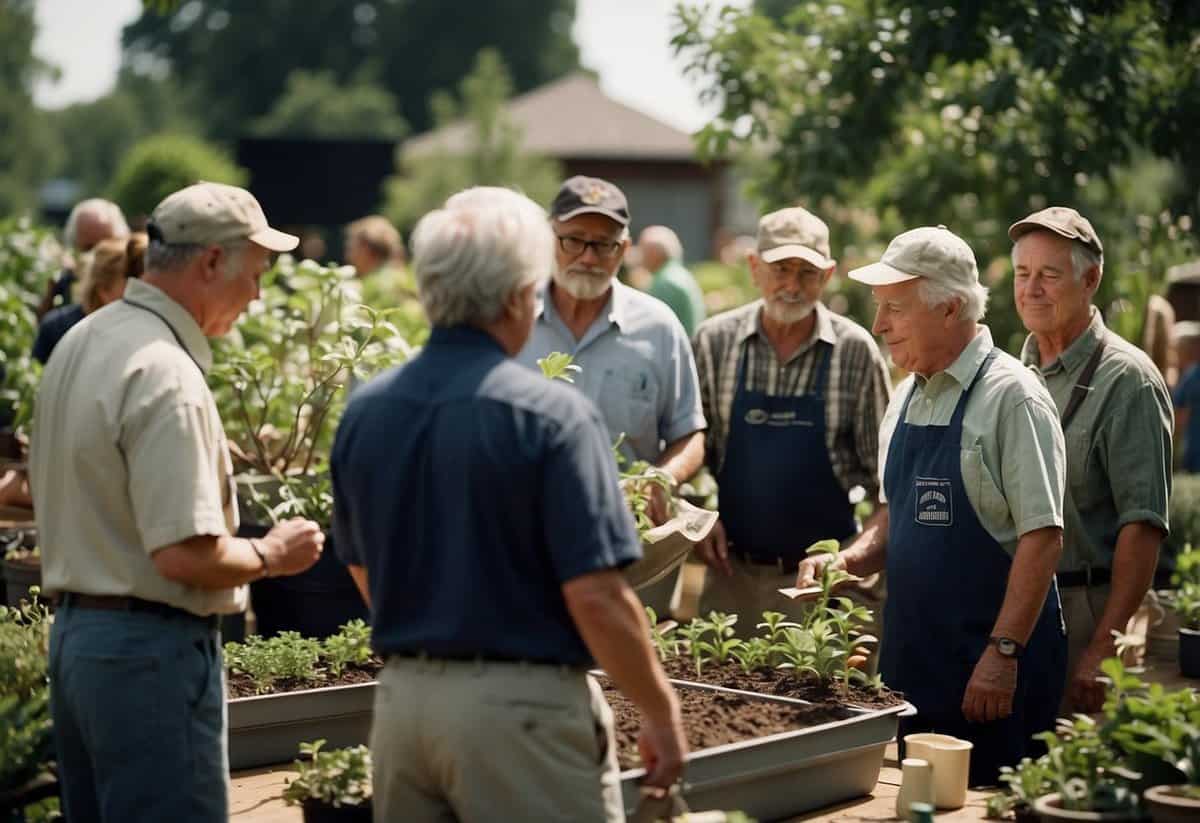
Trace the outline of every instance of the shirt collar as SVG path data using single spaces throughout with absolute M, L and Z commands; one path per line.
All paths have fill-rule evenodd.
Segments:
M 754 310 L 748 313 L 739 325 L 735 341 L 739 345 L 752 336 L 757 335 L 765 336 L 762 325 L 763 308 L 765 301 L 760 298 L 754 305 Z M 837 341 L 836 333 L 833 325 L 832 312 L 818 300 L 814 309 L 816 316 L 815 336 L 808 341 L 820 340 L 834 346 Z
M 209 343 L 193 316 L 182 306 L 157 287 L 141 279 L 132 278 L 128 280 L 124 294 L 125 300 L 148 308 L 157 314 L 167 323 L 187 352 L 205 374 L 212 368 L 212 351 Z
M 630 299 L 633 289 L 625 285 L 614 276 L 608 299 L 603 310 L 599 316 L 605 316 L 623 332 L 627 330 L 628 315 L 630 308 Z M 551 317 L 557 317 L 557 312 L 548 292 L 552 281 L 548 280 L 540 285 L 537 291 L 535 310 L 535 316 L 541 320 L 547 320 Z
M 994 347 L 993 339 L 990 330 L 987 326 L 978 325 L 976 329 L 976 333 L 974 337 L 950 366 L 926 380 L 919 375 L 916 376 L 919 383 L 926 385 L 935 381 L 942 374 L 947 375 L 965 389 L 975 377 L 982 365 L 988 354 Z
M 1024 364 L 1036 367 L 1044 374 L 1062 370 L 1071 374 L 1085 363 L 1101 340 L 1106 329 L 1102 316 L 1096 306 L 1090 306 L 1090 323 L 1082 334 L 1065 349 L 1055 361 L 1048 366 L 1042 368 L 1040 354 L 1034 334 L 1029 335 L 1022 347 L 1021 359 Z

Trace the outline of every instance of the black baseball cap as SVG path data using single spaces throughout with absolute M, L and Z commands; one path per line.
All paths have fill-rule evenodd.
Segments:
M 626 196 L 618 187 L 603 179 L 577 175 L 566 180 L 562 185 L 550 208 L 550 217 L 560 221 L 569 220 L 581 214 L 594 213 L 603 215 L 615 221 L 623 227 L 628 226 L 630 218 Z

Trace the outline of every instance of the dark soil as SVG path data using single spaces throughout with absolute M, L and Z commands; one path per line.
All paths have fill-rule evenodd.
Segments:
M 847 718 L 853 714 L 844 707 L 827 703 L 808 706 L 793 705 L 680 687 L 678 691 L 686 740 L 692 752 L 717 746 L 814 726 Z M 638 709 L 604 678 L 600 678 L 606 698 L 613 710 L 619 762 L 621 770 L 641 767 L 636 744 L 642 721 Z
M 831 688 L 812 679 L 798 680 L 787 673 L 771 669 L 759 669 L 747 675 L 737 663 L 710 663 L 703 666 L 701 673 L 698 677 L 693 660 L 681 655 L 665 661 L 664 668 L 668 677 L 730 688 L 801 699 L 814 703 L 836 703 L 870 709 L 888 708 L 903 703 L 903 696 L 886 688 L 878 694 L 874 690 L 852 685 L 849 692 L 849 699 L 843 699 L 839 688 Z
M 325 673 L 316 679 L 302 680 L 293 678 L 277 681 L 272 689 L 261 694 L 276 694 L 311 689 L 371 682 L 377 679 L 382 663 L 375 662 L 359 666 L 348 666 L 339 678 L 334 678 Z M 261 696 L 250 677 L 242 673 L 227 674 L 227 697 L 230 699 L 257 696 Z

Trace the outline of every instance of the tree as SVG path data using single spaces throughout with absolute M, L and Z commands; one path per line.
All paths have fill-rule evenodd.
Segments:
M 502 58 L 495 50 L 484 49 L 477 57 L 474 69 L 459 85 L 460 104 L 445 92 L 434 93 L 430 102 L 431 115 L 440 130 L 463 122 L 469 129 L 466 150 L 458 154 L 442 146 L 418 154 L 401 146 L 398 158 L 399 174 L 388 181 L 385 211 L 391 221 L 407 232 L 423 214 L 438 207 L 452 194 L 470 185 L 495 185 L 515 187 L 537 202 L 549 203 L 561 181 L 562 171 L 557 162 L 524 152 L 520 130 L 506 115 L 505 106 L 512 93 L 512 84 Z
M 344 85 L 338 84 L 332 72 L 296 70 L 287 77 L 287 90 L 266 115 L 254 122 L 252 130 L 256 135 L 270 137 L 349 138 L 399 140 L 407 131 L 407 126 L 398 112 L 395 98 L 382 86 L 363 79 Z
M 188 0 L 170 8 L 164 3 L 146 11 L 123 32 L 125 64 L 145 71 L 166 69 L 205 104 L 205 123 L 213 138 L 228 141 L 246 132 L 251 122 L 270 110 L 287 91 L 287 77 L 296 69 L 328 72 L 336 84 L 350 84 L 366 66 L 374 80 L 397 98 L 401 116 L 419 132 L 431 123 L 425 104 L 432 90 L 451 87 L 466 74 L 479 48 L 496 47 L 511 69 L 516 89 L 528 90 L 576 68 L 579 54 L 570 37 L 575 0 L 498 0 L 464 6 L 442 0 L 408 0 L 402 3 L 373 0 L 351 3 L 334 0 L 262 0 L 250 4 L 236 0 Z
M 33 104 L 31 91 L 34 80 L 55 70 L 36 58 L 32 50 L 35 30 L 32 0 L 0 0 L 0 94 L 0 216 L 32 208 L 37 202 L 36 189 L 45 168 L 54 163 L 58 148 L 53 134 L 42 115 Z
M 238 185 L 244 184 L 246 175 L 244 170 L 234 164 L 230 158 L 218 149 L 197 138 L 183 135 L 161 134 L 146 139 L 133 147 L 118 168 L 111 192 L 112 197 L 128 215 L 148 215 L 167 195 L 201 180 Z
M 706 95 L 722 99 L 722 112 L 697 138 L 703 153 L 714 157 L 744 146 L 769 146 L 754 163 L 754 191 L 766 208 L 798 201 L 870 208 L 879 218 L 880 237 L 915 225 L 945 223 L 969 240 L 984 267 L 1008 255 L 1007 227 L 1012 220 L 1051 202 L 1077 204 L 1110 230 L 1136 234 L 1133 217 L 1111 200 L 1121 170 L 1156 157 L 1175 165 L 1178 178 L 1159 182 L 1158 203 L 1193 210 L 1200 181 L 1200 158 L 1186 152 L 1186 136 L 1200 125 L 1200 7 L 1185 0 L 1015 0 L 1005 3 L 923 4 L 894 0 L 844 0 L 837 4 L 764 1 L 760 12 L 726 9 L 713 24 L 698 10 L 679 7 L 676 48 L 689 55 L 691 67 L 714 77 Z M 1119 290 L 1122 261 L 1112 260 L 1115 277 L 1105 276 L 1109 299 Z

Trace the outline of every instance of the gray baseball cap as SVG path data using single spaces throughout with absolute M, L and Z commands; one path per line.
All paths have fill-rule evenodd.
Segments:
M 1053 206 L 1038 211 L 1015 223 L 1010 227 L 1008 233 L 1010 238 L 1014 243 L 1022 236 L 1030 232 L 1043 229 L 1051 231 L 1066 238 L 1079 241 L 1103 258 L 1103 246 L 1092 224 L 1075 209 L 1063 206 Z
M 873 286 L 890 285 L 923 277 L 941 283 L 955 285 L 976 285 L 980 281 L 974 253 L 966 242 L 940 224 L 936 227 L 922 227 L 903 232 L 891 241 L 879 262 L 849 271 L 849 278 Z
M 151 216 L 148 230 L 153 238 L 155 231 L 167 244 L 217 245 L 247 240 L 274 252 L 292 251 L 299 243 L 299 238 L 270 227 L 259 203 L 249 191 L 235 186 L 209 182 L 199 182 L 171 194 L 158 204 Z
M 778 210 L 763 216 L 759 221 L 757 240 L 758 256 L 767 264 L 790 258 L 803 259 L 822 269 L 835 265 L 835 260 L 831 258 L 828 227 L 822 220 L 801 207 L 791 207 Z

